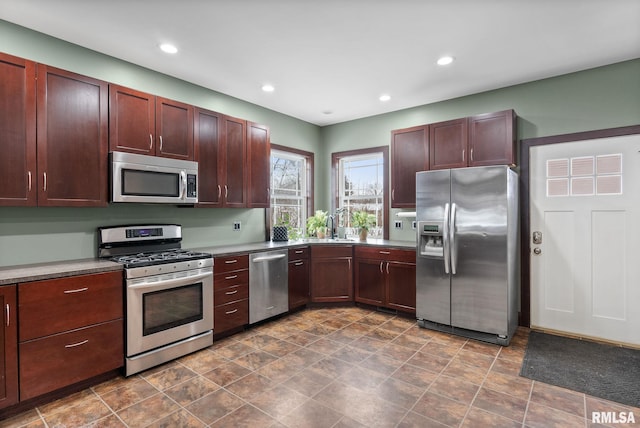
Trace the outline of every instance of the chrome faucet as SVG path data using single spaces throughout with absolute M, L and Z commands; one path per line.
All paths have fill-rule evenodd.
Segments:
M 334 215 L 329 215 L 327 218 L 326 225 L 328 229 L 329 227 L 329 238 L 332 239 L 336 236 L 334 236 L 335 218 Z M 331 226 L 329 226 L 329 223 L 331 223 Z

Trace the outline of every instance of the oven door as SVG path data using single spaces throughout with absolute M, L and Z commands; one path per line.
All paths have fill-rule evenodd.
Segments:
M 188 338 L 213 329 L 213 269 L 207 268 L 128 280 L 126 289 L 127 299 L 127 352 L 128 357 Z

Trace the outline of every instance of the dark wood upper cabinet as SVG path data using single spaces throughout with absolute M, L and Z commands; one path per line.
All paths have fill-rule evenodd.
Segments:
M 221 180 L 225 178 L 222 172 L 224 168 L 224 154 L 221 128 L 223 117 L 224 116 L 218 113 L 198 108 L 196 108 L 194 114 L 194 135 L 195 159 L 198 163 L 198 206 L 207 207 L 222 207 L 222 184 Z
M 153 140 L 155 129 L 155 97 L 146 93 L 114 85 L 109 85 L 109 100 L 110 108 L 109 128 L 110 132 L 109 141 L 109 151 L 122 151 L 145 155 L 155 155 Z
M 109 122 L 110 133 L 109 142 L 109 150 L 118 151 L 188 160 L 194 160 L 194 113 L 193 106 L 117 85 L 110 85 L 109 90 L 110 115 Z
M 429 125 L 429 169 L 442 169 L 463 167 L 467 166 L 467 159 L 469 152 L 467 149 L 468 135 L 468 120 L 465 118 L 447 121 Z
M 245 161 L 247 152 L 246 123 L 245 120 L 224 116 L 223 120 L 224 156 L 224 161 L 222 187 L 223 206 L 230 207 L 243 208 L 247 206 L 246 187 L 247 189 L 247 170 Z
M 0 53 L 0 183 L 0 206 L 6 205 L 17 206 L 34 206 L 37 202 L 37 195 L 35 181 L 37 176 L 36 163 L 36 66 L 34 62 Z
M 158 97 L 156 99 L 156 126 L 159 142 L 157 142 L 156 155 L 164 157 L 187 160 L 193 160 L 194 156 L 193 151 L 193 106 Z
M 428 126 L 419 126 L 405 129 L 392 131 L 391 136 L 391 151 L 392 155 L 391 160 L 392 177 L 391 206 L 394 208 L 408 208 L 415 207 L 415 193 L 416 189 L 415 178 L 415 172 L 428 170 L 429 166 L 429 130 Z
M 469 166 L 502 165 L 515 165 L 516 147 L 516 116 L 514 110 L 507 110 L 498 112 L 476 115 L 469 118 L 470 128 L 469 143 L 470 153 Z
M 38 206 L 107 206 L 107 195 L 108 109 L 108 83 L 66 71 L 38 64 L 37 69 L 37 126 Z
M 16 404 L 19 396 L 18 369 L 17 305 L 17 294 L 15 285 L 0 287 L 0 304 L 3 309 L 2 325 L 0 327 L 0 409 Z
M 250 208 L 268 208 L 270 205 L 270 133 L 268 127 L 251 122 L 247 122 L 247 147 L 248 181 L 248 201 L 247 206 Z

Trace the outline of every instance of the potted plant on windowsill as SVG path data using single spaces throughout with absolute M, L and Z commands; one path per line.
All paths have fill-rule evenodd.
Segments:
M 352 214 L 352 227 L 359 229 L 359 235 L 360 241 L 366 241 L 368 233 L 369 228 L 375 225 L 375 216 L 365 211 L 357 211 Z
M 308 218 L 306 223 L 307 229 L 307 235 L 310 236 L 316 235 L 320 239 L 325 239 L 327 219 L 328 213 L 325 211 L 317 210 L 314 216 Z

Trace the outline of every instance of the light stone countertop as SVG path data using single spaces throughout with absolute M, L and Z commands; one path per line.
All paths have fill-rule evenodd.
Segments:
M 72 276 L 97 273 L 113 271 L 122 271 L 123 267 L 121 264 L 101 259 L 92 258 L 86 259 L 41 263 L 4 267 L 0 267 L 0 286 L 17 283 Z
M 122 265 L 108 260 L 93 258 L 73 260 L 0 267 L 0 286 L 18 283 L 88 274 L 124 270 Z M 380 246 L 403 249 L 415 249 L 415 244 L 411 241 L 399 241 L 376 239 L 370 239 L 365 242 L 354 240 L 341 239 L 337 240 L 310 238 L 296 241 L 273 242 L 269 241 L 235 245 L 224 245 L 187 249 L 199 251 L 211 254 L 215 257 L 243 253 L 247 253 L 312 245 L 347 245 L 370 246 Z

